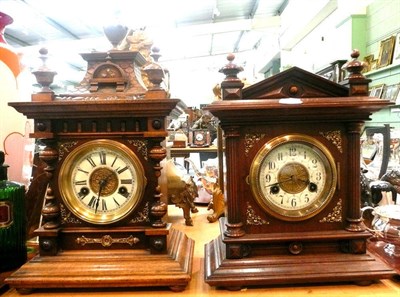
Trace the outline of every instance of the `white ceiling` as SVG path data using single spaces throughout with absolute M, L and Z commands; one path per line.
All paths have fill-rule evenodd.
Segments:
M 31 69 L 37 67 L 40 63 L 38 50 L 45 46 L 49 51 L 49 66 L 57 72 L 56 80 L 65 85 L 79 83 L 86 69 L 86 63 L 79 54 L 92 51 L 108 51 L 113 47 L 103 33 L 103 26 L 118 21 L 133 30 L 143 29 L 146 34 L 161 51 L 160 62 L 171 70 L 178 69 L 178 73 L 193 81 L 205 80 L 214 73 L 218 74 L 218 70 L 226 61 L 225 57 L 229 53 L 236 53 L 238 63 L 252 73 L 246 74 L 248 78 L 257 76 L 258 71 L 273 59 L 278 58 L 282 49 L 289 51 L 321 22 L 341 6 L 364 6 L 372 0 L 114 0 L 110 1 L 88 0 L 0 0 L 0 10 L 13 18 L 14 22 L 6 27 L 5 38 L 10 45 L 23 55 L 22 63 Z M 200 78 L 194 78 L 187 73 L 196 72 L 201 73 Z M 257 70 L 254 66 L 255 62 L 259 64 Z
M 0 0 L 0 11 L 7 13 L 14 19 L 13 23 L 5 28 L 5 38 L 10 45 L 23 52 L 32 51 L 38 52 L 39 47 L 46 46 L 51 54 L 61 56 L 72 68 L 83 69 L 85 65 L 78 53 L 90 51 L 94 49 L 98 51 L 108 50 L 112 47 L 103 34 L 103 26 L 117 20 L 134 30 L 144 27 L 146 33 L 161 50 L 163 61 L 178 60 L 219 55 L 226 55 L 227 53 L 248 51 L 257 47 L 261 39 L 271 30 L 276 30 L 279 26 L 279 16 L 286 6 L 289 0 L 145 0 L 137 1 L 117 0 L 109 1 L 87 0 Z

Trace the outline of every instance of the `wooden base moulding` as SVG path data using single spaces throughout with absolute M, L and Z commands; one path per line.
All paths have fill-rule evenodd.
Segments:
M 25 264 L 21 268 L 6 279 L 6 283 L 15 288 L 22 294 L 29 294 L 34 289 L 43 288 L 47 289 L 56 288 L 109 288 L 146 287 L 168 287 L 173 291 L 183 291 L 191 279 L 192 263 L 194 248 L 194 241 L 190 239 L 180 231 L 172 229 L 168 237 L 168 252 L 164 254 L 151 254 L 146 250 L 81 250 L 60 252 L 57 256 L 37 256 Z
M 318 283 L 347 282 L 353 282 L 359 285 L 370 285 L 374 280 L 390 278 L 396 274 L 391 268 L 378 258 L 368 252 L 363 254 L 354 254 L 335 252 L 328 253 L 307 255 L 293 255 L 289 258 L 287 255 L 251 256 L 238 259 L 228 259 L 226 256 L 226 246 L 222 239 L 223 235 L 217 236 L 217 238 L 205 245 L 205 282 L 212 286 L 222 287 L 231 290 L 237 290 L 247 286 Z

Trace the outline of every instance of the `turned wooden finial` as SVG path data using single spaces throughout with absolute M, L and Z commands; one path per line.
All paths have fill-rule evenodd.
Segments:
M 37 93 L 32 95 L 32 101 L 50 101 L 54 98 L 54 93 L 50 86 L 53 82 L 55 76 L 57 72 L 52 70 L 47 66 L 48 54 L 48 50 L 45 48 L 41 48 L 39 51 L 40 56 L 39 57 L 42 62 L 41 66 L 31 73 L 35 76 L 37 83 L 42 87 Z
M 144 68 L 143 70 L 146 74 L 149 81 L 150 81 L 151 85 L 145 95 L 145 98 L 152 99 L 156 98 L 158 99 L 167 98 L 168 95 L 166 90 L 160 85 L 164 80 L 168 71 L 161 66 L 158 61 L 161 56 L 159 47 L 154 46 L 150 55 L 152 57 L 153 61 Z
M 42 60 L 42 65 L 36 70 L 32 72 L 35 76 L 37 81 L 41 86 L 42 87 L 40 91 L 40 93 L 53 93 L 53 92 L 50 88 L 50 86 L 53 82 L 54 76 L 58 73 L 56 72 L 51 70 L 47 65 L 48 56 L 48 52 L 47 48 L 41 48 L 39 51 L 40 56 L 38 57 Z
M 351 54 L 351 60 L 345 63 L 341 68 L 344 69 L 349 73 L 344 80 L 339 84 L 349 87 L 349 96 L 368 96 L 368 91 L 370 79 L 365 78 L 361 72 L 366 65 L 366 63 L 358 60 L 360 53 L 358 49 L 354 49 Z
M 347 62 L 341 67 L 346 70 L 347 70 L 349 74 L 348 74 L 347 78 L 365 78 L 361 72 L 366 66 L 366 63 L 358 60 L 360 53 L 358 49 L 354 49 L 351 54 L 351 56 L 352 60 Z
M 229 81 L 236 80 L 240 80 L 237 76 L 238 73 L 244 70 L 243 69 L 242 67 L 237 65 L 234 63 L 233 62 L 235 58 L 235 55 L 231 53 L 227 55 L 227 59 L 229 62 L 218 71 L 226 75 L 225 80 L 231 80 Z
M 244 70 L 243 67 L 239 66 L 234 63 L 235 55 L 231 53 L 227 55 L 228 63 L 218 71 L 225 74 L 225 79 L 221 82 L 222 98 L 224 100 L 230 100 L 241 99 L 242 95 L 242 90 L 244 83 L 237 77 L 238 73 Z

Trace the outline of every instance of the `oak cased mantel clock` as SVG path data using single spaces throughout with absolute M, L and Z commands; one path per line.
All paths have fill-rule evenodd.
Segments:
M 220 219 L 221 236 L 205 245 L 205 280 L 209 285 L 237 289 L 244 286 L 257 285 L 352 281 L 358 283 L 367 283 L 377 279 L 391 277 L 395 272 L 367 252 L 366 243 L 370 236 L 360 218 L 360 134 L 362 126 L 372 113 L 391 104 L 386 100 L 367 97 L 369 81 L 360 74 L 362 68 L 355 51 L 352 61 L 345 65 L 350 73 L 343 86 L 298 68 L 294 67 L 246 88 L 236 75 L 241 69 L 233 63 L 233 56 L 228 56 L 229 64 L 220 70 L 227 78 L 221 83 L 223 100 L 213 102 L 206 109 L 219 119 L 225 138 L 226 184 L 227 213 L 225 218 Z
M 24 293 L 36 288 L 98 288 L 166 286 L 175 291 L 182 291 L 190 281 L 194 242 L 165 221 L 167 213 L 167 204 L 163 201 L 158 181 L 162 168 L 159 163 L 166 157 L 166 150 L 162 144 L 166 136 L 166 117 L 175 111 L 181 100 L 155 96 L 148 99 L 142 86 L 134 75 L 137 67 L 143 64 L 144 59 L 138 52 L 114 50 L 108 53 L 91 53 L 82 55 L 88 62 L 88 72 L 75 93 L 57 95 L 51 92 L 42 92 L 33 95 L 32 102 L 10 103 L 14 108 L 34 121 L 34 131 L 30 136 L 39 140 L 42 147 L 38 156 L 47 165 L 44 169 L 46 189 L 42 211 L 42 223 L 35 232 L 39 239 L 39 254 L 5 280 L 9 285 Z

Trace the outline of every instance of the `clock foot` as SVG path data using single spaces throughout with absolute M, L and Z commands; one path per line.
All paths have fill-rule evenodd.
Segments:
M 242 286 L 230 286 L 225 288 L 228 290 L 231 291 L 240 291 L 242 288 Z
M 187 287 L 185 286 L 171 286 L 169 287 L 171 291 L 176 292 L 181 292 Z
M 355 282 L 356 285 L 361 286 L 369 286 L 374 282 L 371 280 L 367 280 L 363 281 L 359 281 Z
M 32 293 L 33 291 L 33 289 L 29 288 L 18 288 L 16 289 L 19 294 L 22 295 L 28 295 Z

